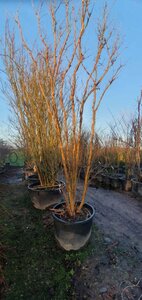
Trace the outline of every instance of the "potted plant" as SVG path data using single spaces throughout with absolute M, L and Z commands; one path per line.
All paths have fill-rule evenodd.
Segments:
M 97 43 L 97 49 L 90 69 L 86 63 L 84 47 L 84 40 L 87 28 L 89 24 L 92 14 L 91 9 L 89 5 L 89 1 L 80 1 L 80 20 L 78 25 L 73 14 L 73 26 L 69 22 L 69 14 L 71 16 L 70 4 L 66 2 L 66 30 L 64 34 L 64 39 L 61 41 L 60 48 L 57 49 L 56 44 L 59 39 L 59 35 L 60 31 L 58 25 L 57 17 L 58 10 L 51 4 L 52 31 L 54 36 L 53 55 L 50 62 L 47 62 L 49 73 L 49 79 L 51 83 L 51 100 L 48 104 L 48 111 L 53 114 L 53 120 L 60 149 L 66 184 L 66 190 L 64 193 L 64 203 L 56 205 L 53 211 L 53 215 L 55 227 L 55 236 L 60 246 L 67 250 L 76 250 L 84 246 L 90 237 L 93 217 L 95 212 L 93 207 L 89 204 L 85 202 L 91 167 L 92 166 L 93 146 L 95 134 L 95 127 L 97 112 L 100 105 L 105 94 L 117 76 L 122 66 L 117 64 L 115 71 L 111 73 L 117 60 L 119 48 L 119 40 L 115 39 L 113 43 L 111 39 L 113 34 L 113 30 L 108 33 L 107 20 L 108 13 L 106 5 L 103 11 L 103 17 L 98 26 Z M 85 106 L 90 100 L 92 107 L 90 114 L 90 135 L 86 152 L 86 165 L 84 183 L 79 193 L 77 192 L 79 173 L 80 175 L 80 162 L 83 155 L 81 144 L 81 139 L 83 131 Z M 59 73 L 61 74 L 61 84 L 59 90 L 59 99 L 60 111 L 56 105 L 55 90 L 55 80 Z M 71 110 L 70 116 L 68 122 L 67 113 L 65 102 L 67 95 L 70 102 Z M 106 64 L 101 69 L 101 73 L 99 70 L 101 59 L 104 54 L 106 54 Z M 78 78 L 84 74 L 84 79 L 85 77 L 81 91 L 79 91 L 79 82 Z M 63 115 L 63 132 L 61 128 L 59 121 L 59 110 Z M 74 43 L 73 48 L 68 49 L 72 36 Z M 69 86 L 68 93 L 64 93 L 66 85 Z M 40 89 L 44 92 L 44 86 L 41 81 Z M 41 33 L 43 40 L 43 44 L 45 44 L 45 40 Z M 111 76 L 106 83 L 109 74 Z M 79 33 L 77 30 L 79 27 Z
M 46 107 L 46 115 L 50 121 L 50 129 L 53 134 L 55 145 L 57 141 L 59 147 L 66 185 L 66 189 L 63 193 L 64 197 L 64 202 L 56 205 L 53 210 L 53 215 L 55 227 L 55 236 L 60 246 L 67 250 L 76 250 L 84 246 L 90 238 L 92 223 L 95 211 L 93 206 L 85 202 L 92 163 L 93 150 L 93 146 L 95 135 L 95 128 L 97 113 L 101 103 L 106 93 L 117 77 L 122 67 L 117 61 L 119 54 L 120 42 L 119 37 L 115 35 L 113 28 L 109 30 L 108 25 L 108 12 L 107 5 L 104 6 L 102 17 L 98 23 L 97 30 L 97 34 L 92 35 L 90 49 L 89 57 L 86 49 L 87 39 L 87 31 L 94 16 L 94 11 L 89 0 L 83 0 L 78 2 L 78 10 L 75 10 L 71 1 L 66 1 L 57 7 L 55 3 L 49 2 L 49 10 L 47 15 L 51 17 L 51 27 L 48 33 L 44 34 L 43 26 L 39 11 L 36 12 L 40 42 L 40 50 L 36 56 L 24 38 L 22 27 L 19 18 L 16 19 L 21 37 L 23 47 L 31 63 L 33 79 L 30 86 L 33 104 L 36 108 L 35 99 L 31 87 L 33 82 L 36 82 L 37 88 L 37 97 Z M 78 193 L 78 182 L 80 174 L 81 161 L 84 154 L 81 145 L 81 138 L 83 133 L 85 112 L 86 105 L 90 105 L 89 116 L 89 120 L 90 134 L 86 152 L 86 163 L 84 183 Z M 38 131 L 38 136 L 41 140 L 41 132 L 44 131 L 43 119 L 45 124 L 44 113 L 45 109 L 42 110 L 43 116 L 39 117 L 41 121 L 36 128 L 31 113 L 29 116 L 30 127 L 34 132 L 33 139 Z M 44 147 L 39 148 L 44 152 L 38 165 L 36 158 L 37 170 L 42 165 L 46 173 L 47 166 L 45 161 L 49 160 L 47 153 L 44 150 L 46 145 L 44 141 Z M 24 96 L 27 98 L 26 107 L 26 111 L 28 111 L 29 101 L 29 91 L 27 96 L 27 88 Z M 25 76 L 24 83 L 28 81 L 31 77 Z M 35 147 L 37 152 L 38 146 L 42 143 L 38 141 Z M 70 107 L 70 114 L 67 108 Z M 46 36 L 49 32 L 50 36 Z M 47 141 L 47 149 L 49 145 Z M 49 155 L 53 153 L 49 151 Z
M 124 167 L 118 168 L 118 177 L 121 187 L 121 189 L 127 192 L 132 190 L 133 166 L 134 168 L 134 150 L 133 139 L 132 124 L 132 120 L 127 120 L 123 115 L 119 120 L 115 121 L 115 123 L 111 126 L 111 130 L 114 136 L 117 143 L 118 159 L 122 165 L 122 161 L 123 162 L 123 166 Z
M 141 90 L 140 96 L 137 102 L 137 110 L 136 117 L 133 118 L 132 123 L 132 133 L 133 137 L 134 153 L 134 160 L 133 173 L 134 177 L 132 180 L 132 191 L 137 194 L 141 196 L 142 196 L 142 181 L 141 162 L 141 133 L 142 135 L 141 127 L 142 123 L 141 110 L 142 96 L 142 92 Z
M 45 90 L 46 96 L 46 101 L 39 88 L 39 83 L 38 76 L 44 82 L 46 76 L 48 76 L 46 69 L 46 65 L 43 57 L 36 54 L 34 63 L 26 57 L 26 53 L 20 48 L 16 50 L 15 36 L 11 33 L 7 26 L 5 38 L 4 61 L 6 73 L 10 84 L 10 91 L 6 90 L 6 93 L 9 97 L 11 107 L 15 114 L 17 122 L 18 131 L 24 144 L 25 150 L 36 172 L 33 179 L 32 173 L 30 178 L 32 183 L 28 187 L 33 202 L 36 207 L 43 207 L 42 203 L 44 202 L 44 208 L 51 206 L 61 200 L 62 196 L 62 191 L 64 187 L 64 184 L 58 176 L 61 159 L 55 130 L 53 126 L 53 119 L 52 115 L 47 108 L 47 102 L 50 98 L 50 83 L 46 82 L 46 86 Z M 56 90 L 58 90 L 59 80 L 56 85 Z M 60 124 L 61 122 L 61 114 L 60 116 Z M 36 69 L 34 64 L 36 62 Z

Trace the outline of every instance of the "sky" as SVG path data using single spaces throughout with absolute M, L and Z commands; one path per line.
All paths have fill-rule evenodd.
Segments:
M 113 119 L 119 119 L 121 115 L 125 114 L 128 117 L 135 112 L 136 108 L 137 99 L 142 88 L 142 0 L 108 0 L 108 5 L 109 3 L 111 13 L 110 18 L 111 21 L 117 29 L 123 41 L 121 52 L 121 61 L 124 65 L 118 79 L 113 84 L 104 99 L 98 113 L 97 120 L 97 127 L 106 130 L 109 123 L 113 123 Z M 35 24 L 35 18 L 30 0 L 0 0 L 0 40 L 3 41 L 3 37 L 6 19 L 7 18 L 12 19 L 16 14 L 18 9 L 22 26 L 27 40 L 30 41 L 36 37 L 37 31 Z M 0 138 L 7 138 L 10 130 L 8 119 L 10 115 L 8 103 L 0 91 Z M 90 114 L 90 106 L 86 110 L 85 121 L 87 126 Z M 92 31 L 88 32 L 87 42 L 88 48 L 92 37 Z M 105 2 L 102 0 L 98 0 L 99 5 L 101 5 Z M 3 72 L 0 72 L 0 77 L 3 81 Z M 35 0 L 36 4 L 38 4 L 38 0 Z M 0 70 L 2 67 L 1 62 L 0 64 Z M 73 2 L 77 4 L 78 0 Z

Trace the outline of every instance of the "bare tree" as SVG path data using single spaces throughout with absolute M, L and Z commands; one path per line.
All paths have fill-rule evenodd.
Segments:
M 142 124 L 141 110 L 142 98 L 142 90 L 138 99 L 137 104 L 137 108 L 136 117 L 133 118 L 132 123 L 132 130 L 131 130 L 134 147 L 135 153 L 135 165 L 137 170 L 136 174 L 137 180 L 140 180 L 141 178 L 141 165 L 140 167 L 141 159 L 141 144 L 142 128 L 141 130 Z
M 44 90 L 48 99 L 51 97 L 50 86 L 50 81 L 48 84 L 48 74 L 46 71 L 46 66 L 44 58 L 38 52 L 35 57 L 36 69 L 33 62 L 29 60 L 23 48 L 16 49 L 15 34 L 10 31 L 7 23 L 5 35 L 4 62 L 7 75 L 10 86 L 10 89 L 5 89 L 4 92 L 9 100 L 11 107 L 15 114 L 18 137 L 25 150 L 26 155 L 36 167 L 41 185 L 45 187 L 51 186 L 56 184 L 58 169 L 59 171 L 60 156 L 58 148 L 58 143 L 56 137 L 56 133 L 53 125 L 53 118 L 51 113 L 46 108 L 46 103 L 39 88 L 38 79 L 40 72 L 40 77 L 45 85 Z
M 137 101 L 137 107 L 136 111 L 131 118 L 127 119 L 124 115 L 119 120 L 115 120 L 114 124 L 110 124 L 111 133 L 114 138 L 116 142 L 116 147 L 118 151 L 120 146 L 123 158 L 126 164 L 127 173 L 127 177 L 129 177 L 133 175 L 138 179 L 136 180 L 141 180 L 141 141 L 142 133 L 141 129 L 142 125 L 141 108 L 142 100 L 142 91 Z
M 33 70 L 32 74 L 37 86 L 39 97 L 45 104 L 46 115 L 52 119 L 52 130 L 55 130 L 63 165 L 66 182 L 66 192 L 64 196 L 66 201 L 68 214 L 73 216 L 82 209 L 85 199 L 91 166 L 93 151 L 93 146 L 97 113 L 101 103 L 106 93 L 116 79 L 123 65 L 117 63 L 119 55 L 120 43 L 119 37 L 115 35 L 115 29 L 109 28 L 108 17 L 109 16 L 107 6 L 104 7 L 102 17 L 99 22 L 92 20 L 96 27 L 92 37 L 94 43 L 92 55 L 88 57 L 85 44 L 91 18 L 94 18 L 93 13 L 95 9 L 89 0 L 78 1 L 79 8 L 76 13 L 71 1 L 64 1 L 61 6 L 56 2 L 47 2 L 47 7 L 50 14 L 52 25 L 52 37 L 45 35 L 42 28 L 40 10 L 35 11 L 37 19 L 41 48 L 39 54 L 41 64 L 26 41 L 19 18 L 16 19 L 20 34 L 23 48 L 27 55 Z M 84 186 L 79 205 L 76 202 L 76 195 L 80 164 L 81 148 L 81 140 L 84 122 L 84 114 L 85 106 L 90 103 L 92 107 L 90 114 L 90 120 L 91 124 L 90 135 L 86 154 L 87 160 L 85 175 Z M 27 98 L 27 102 L 24 108 L 26 112 L 29 108 L 28 98 L 25 92 L 24 99 Z M 55 85 L 60 77 L 60 84 L 58 90 L 58 97 L 59 101 L 57 103 L 57 85 Z M 30 129 L 34 126 L 32 118 L 29 115 Z M 66 104 L 67 99 L 71 110 L 69 116 Z M 62 25 L 59 16 L 64 14 L 64 22 Z M 41 70 L 39 73 L 39 65 L 42 70 L 42 64 L 45 76 L 43 78 Z M 47 86 L 50 86 L 50 90 L 47 94 Z M 60 120 L 61 112 L 63 119 L 61 124 Z M 42 121 L 40 129 L 38 133 L 39 137 L 42 126 Z M 24 68 L 25 62 L 22 63 Z

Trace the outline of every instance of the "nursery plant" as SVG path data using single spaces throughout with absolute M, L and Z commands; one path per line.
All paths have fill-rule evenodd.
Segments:
M 10 89 L 6 88 L 5 92 L 10 102 L 11 107 L 15 114 L 17 123 L 18 133 L 21 141 L 24 146 L 26 157 L 30 158 L 31 164 L 34 166 L 39 178 L 41 187 L 44 188 L 53 187 L 57 185 L 57 175 L 59 170 L 60 158 L 58 143 L 54 127 L 52 126 L 53 120 L 52 114 L 48 110 L 46 101 L 39 88 L 37 77 L 40 75 L 41 80 L 43 80 L 43 85 L 46 81 L 45 91 L 47 99 L 51 97 L 50 81 L 49 84 L 47 80 L 48 75 L 46 71 L 46 65 L 44 61 L 44 58 L 37 54 L 35 58 L 36 65 L 36 71 L 32 61 L 27 58 L 25 53 L 22 48 L 17 50 L 14 33 L 11 33 L 7 24 L 5 36 L 4 61 L 6 73 L 9 81 Z
M 33 147 L 37 163 L 37 170 L 41 164 L 44 170 L 48 167 L 47 161 L 54 156 L 51 149 L 58 153 L 56 145 L 59 145 L 66 185 L 66 190 L 64 194 L 65 203 L 56 207 L 54 217 L 58 223 L 57 212 L 63 223 L 65 229 L 65 220 L 70 223 L 81 222 L 84 220 L 92 220 L 94 213 L 94 209 L 89 207 L 85 202 L 92 161 L 94 139 L 96 131 L 95 127 L 98 110 L 105 95 L 118 76 L 122 66 L 118 61 L 121 42 L 114 28 L 109 26 L 109 11 L 106 3 L 102 11 L 102 17 L 98 18 L 96 14 L 98 1 L 94 2 L 87 0 L 77 1 L 76 8 L 73 1 L 65 1 L 60 3 L 51 1 L 42 3 L 40 9 L 35 9 L 35 15 L 37 19 L 38 31 L 40 50 L 36 51 L 26 41 L 20 20 L 17 16 L 16 21 L 20 33 L 23 50 L 28 58 L 28 64 L 30 67 L 30 72 L 25 71 L 27 64 L 23 59 L 19 57 L 25 77 L 23 81 L 23 72 L 20 72 L 19 80 L 17 85 L 17 76 L 14 77 L 14 84 L 15 94 L 18 94 L 18 105 L 22 103 L 20 111 L 26 131 L 24 131 L 25 139 L 30 129 L 33 133 L 31 138 L 35 141 Z M 87 106 L 91 109 L 88 122 L 90 127 L 90 134 L 87 146 L 85 176 L 83 187 L 78 195 L 77 190 L 81 164 L 81 159 L 84 154 L 82 150 L 82 135 L 84 127 L 85 110 Z M 47 23 L 50 29 L 44 32 L 41 14 L 42 8 L 47 9 Z M 85 223 L 84 232 L 87 236 L 85 242 L 87 241 L 90 235 L 90 228 Z M 44 132 L 49 136 L 55 137 L 51 142 L 51 148 L 49 147 L 48 138 L 44 139 Z M 68 233 L 71 229 L 66 230 L 66 236 L 62 232 L 60 227 L 63 239 L 68 238 Z M 7 73 L 10 73 L 14 66 L 8 61 L 9 68 Z M 88 33 L 92 29 L 90 46 L 88 41 Z M 32 111 L 29 107 L 29 92 L 32 105 Z M 41 158 L 38 159 L 37 151 L 41 153 Z M 13 73 L 10 79 L 13 84 Z M 26 117 L 26 121 L 23 117 L 23 110 Z M 39 121 L 35 127 L 35 119 Z M 44 126 L 47 121 L 49 123 L 47 127 Z M 34 107 L 34 120 L 32 113 Z M 77 237 L 81 234 L 79 229 Z M 59 232 L 56 232 L 57 240 Z M 49 159 L 47 155 L 47 149 L 49 154 Z M 19 89 L 21 93 L 19 98 Z M 41 140 L 43 144 L 41 148 Z
M 136 116 L 133 117 L 132 122 L 132 138 L 134 149 L 134 164 L 135 162 L 134 170 L 134 174 L 137 180 L 137 181 L 141 181 L 141 176 L 142 178 L 141 171 L 141 140 L 142 132 L 141 128 L 142 124 L 141 107 L 142 103 L 142 90 L 141 92 L 137 102 L 137 107 Z
M 140 180 L 141 176 L 141 125 L 142 123 L 141 112 L 142 92 L 141 92 L 137 102 L 137 107 L 136 112 L 131 118 L 127 118 L 123 115 L 119 120 L 115 120 L 114 124 L 110 125 L 111 133 L 111 135 L 115 137 L 114 138 L 116 143 L 116 148 L 118 152 L 119 157 L 118 161 L 120 161 L 120 156 L 125 163 L 125 164 L 127 172 L 126 173 L 126 177 L 129 178 L 133 176 L 135 176 L 138 181 Z
M 131 123 L 132 127 L 131 133 L 132 135 L 133 150 L 134 154 L 133 165 L 133 172 L 132 187 L 132 191 L 137 194 L 137 195 L 142 196 L 142 180 L 141 161 L 141 138 L 142 134 L 141 127 L 142 123 L 141 110 L 142 96 L 142 92 L 141 90 L 137 103 L 137 108 L 136 113 L 133 118 Z
M 96 8 L 91 6 L 91 2 L 87 0 L 80 1 L 79 9 L 76 13 L 70 2 L 66 1 L 64 5 L 65 11 L 65 17 L 66 21 L 64 31 L 58 19 L 60 7 L 58 8 L 51 4 L 50 9 L 52 24 L 53 45 L 51 46 L 52 52 L 51 58 L 49 60 L 49 44 L 40 31 L 40 36 L 43 47 L 43 51 L 47 56 L 46 61 L 51 89 L 51 100 L 47 103 L 49 113 L 53 114 L 53 119 L 57 138 L 59 143 L 66 182 L 66 192 L 65 196 L 66 206 L 66 211 L 70 217 L 75 217 L 76 213 L 80 213 L 85 201 L 92 159 L 93 145 L 95 133 L 95 128 L 97 112 L 106 93 L 119 74 L 122 65 L 117 63 L 117 59 L 119 55 L 120 41 L 118 36 L 114 37 L 114 30 L 108 28 L 108 12 L 107 5 L 104 6 L 102 17 L 100 21 L 96 20 L 97 28 L 97 34 L 92 35 L 92 39 L 96 42 L 93 51 L 91 59 L 92 64 L 88 66 L 87 61 L 88 54 L 85 45 L 85 38 L 87 35 L 87 29 L 89 29 L 89 24 L 94 16 L 93 12 Z M 81 148 L 81 140 L 84 122 L 84 111 L 87 104 L 91 104 L 90 115 L 90 134 L 87 152 L 87 165 L 82 195 L 79 196 L 80 204 L 77 203 L 77 189 L 80 161 L 82 153 Z M 56 97 L 56 79 L 60 73 L 61 79 L 61 84 L 59 87 L 59 107 L 57 106 Z M 65 104 L 65 100 L 67 95 L 71 106 L 71 111 L 69 119 L 66 117 L 68 116 Z M 39 79 L 39 88 L 45 100 L 46 95 L 43 81 Z M 63 132 L 61 129 L 59 114 L 60 110 L 63 115 Z M 39 27 L 40 30 L 40 16 L 37 12 Z M 65 86 L 68 86 L 68 95 L 65 92 Z M 21 33 L 21 25 L 17 20 L 20 31 Z M 80 75 L 82 78 L 83 83 L 79 79 Z M 32 60 L 32 52 L 29 52 Z M 79 21 L 76 20 L 79 15 Z

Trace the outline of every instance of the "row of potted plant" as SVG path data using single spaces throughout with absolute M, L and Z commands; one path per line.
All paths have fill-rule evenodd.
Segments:
M 106 172 L 96 175 L 94 173 L 94 177 L 93 174 L 90 179 L 90 185 L 96 187 L 101 187 L 109 189 L 124 191 L 129 192 L 127 191 L 131 191 L 136 194 L 140 196 L 142 196 L 142 182 L 139 178 L 139 181 L 134 175 L 132 176 L 127 177 L 125 174 L 120 174 L 118 173 L 114 174 L 104 173 Z

